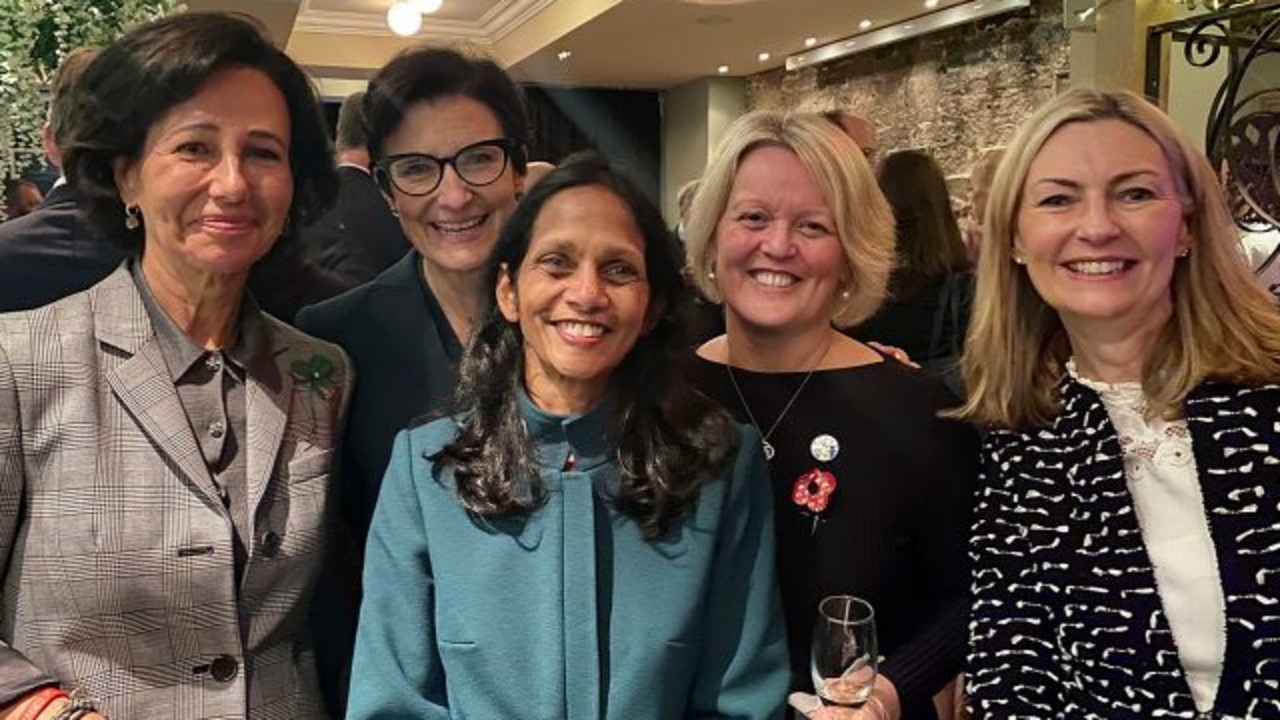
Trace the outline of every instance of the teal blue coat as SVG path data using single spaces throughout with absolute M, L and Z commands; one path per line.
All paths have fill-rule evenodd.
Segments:
M 525 519 L 487 521 L 468 514 L 452 494 L 447 474 L 437 483 L 427 458 L 455 436 L 456 426 L 448 418 L 398 435 L 370 533 L 348 718 L 471 718 L 477 720 L 674 720 L 680 718 L 781 718 L 790 673 L 774 576 L 774 546 L 768 476 L 754 430 L 742 428 L 738 454 L 730 474 L 704 485 L 696 507 L 674 535 L 659 542 L 645 542 L 638 525 L 598 498 L 618 481 L 613 446 L 606 438 L 606 408 L 567 418 L 543 414 L 522 397 L 522 406 L 548 493 L 547 504 Z M 562 471 L 570 452 L 575 457 L 575 470 Z

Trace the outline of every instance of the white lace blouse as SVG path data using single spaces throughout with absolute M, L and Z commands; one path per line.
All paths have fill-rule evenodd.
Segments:
M 1225 604 L 1216 557 L 1201 494 L 1189 430 L 1185 420 L 1146 419 L 1147 402 L 1139 382 L 1109 384 L 1081 377 L 1072 360 L 1066 366 L 1073 378 L 1098 393 L 1120 438 L 1127 482 L 1144 542 L 1155 573 L 1157 588 L 1197 709 L 1203 713 L 1212 709 L 1224 661 L 1226 638 Z

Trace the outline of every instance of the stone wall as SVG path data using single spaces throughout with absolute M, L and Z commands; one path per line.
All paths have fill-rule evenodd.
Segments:
M 840 107 L 870 119 L 878 127 L 881 155 L 894 149 L 921 148 L 933 154 L 948 176 L 967 176 L 969 166 L 983 148 L 1004 144 L 1013 130 L 1038 105 L 1067 87 L 1069 72 L 1069 33 L 1062 27 L 1062 0 L 1034 0 L 1030 8 L 854 55 L 829 63 L 792 72 L 777 70 L 747 78 L 748 108 L 796 108 L 819 111 Z

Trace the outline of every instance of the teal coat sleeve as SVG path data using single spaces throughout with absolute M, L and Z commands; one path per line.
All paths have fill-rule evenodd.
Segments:
M 412 475 L 413 461 L 409 431 L 402 431 L 396 438 L 367 543 L 364 574 L 364 597 L 359 621 L 347 718 L 353 720 L 384 718 L 414 718 L 418 720 L 447 720 L 449 714 L 443 669 L 436 647 L 434 616 L 435 591 L 422 510 Z
M 775 573 L 775 548 L 770 480 L 755 429 L 742 427 L 737 458 L 731 474 L 726 480 L 728 487 L 708 598 L 708 637 L 691 698 L 690 718 L 782 718 L 790 676 L 785 633 Z

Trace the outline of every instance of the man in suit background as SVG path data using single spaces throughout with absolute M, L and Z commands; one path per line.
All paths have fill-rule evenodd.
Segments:
M 364 93 L 358 92 L 347 97 L 340 107 L 336 129 L 335 156 L 340 185 L 338 199 L 330 209 L 305 227 L 302 233 L 303 241 L 312 263 L 335 276 L 348 288 L 367 282 L 404 256 L 411 249 L 398 221 L 370 172 L 370 160 L 361 109 Z
M 0 224 L 0 312 L 34 308 L 87 288 L 107 276 L 124 258 L 123 251 L 99 239 L 78 219 L 76 198 L 72 187 L 60 176 L 42 204 L 31 213 Z M 61 148 L 69 140 L 72 100 L 75 83 L 98 51 L 86 48 L 72 52 L 64 59 L 54 77 L 51 103 L 43 135 L 45 153 L 53 165 L 61 170 Z

